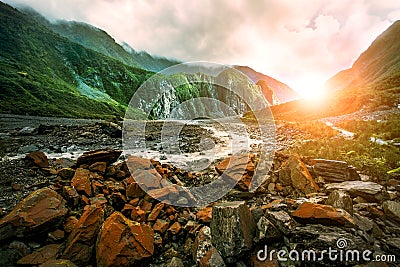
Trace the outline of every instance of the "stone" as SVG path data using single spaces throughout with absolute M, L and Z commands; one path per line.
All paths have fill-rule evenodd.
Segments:
M 211 226 L 212 242 L 224 258 L 239 255 L 246 251 L 250 250 L 252 248 L 256 227 L 253 217 L 250 210 L 244 201 L 232 202 L 220 203 L 213 206 Z
M 349 214 L 353 215 L 353 203 L 352 199 L 349 194 L 348 194 L 344 191 L 339 190 L 335 190 L 329 195 L 327 201 L 326 199 L 325 205 L 329 205 L 335 208 L 338 208 L 346 210 Z
M 104 218 L 104 212 L 101 206 L 90 205 L 92 206 L 86 206 L 84 212 L 73 230 L 68 237 L 66 243 L 65 249 L 62 256 L 63 259 L 68 259 L 75 263 L 79 265 L 87 265 L 92 257 L 96 237 L 99 230 L 103 222 Z
M 286 211 L 268 211 L 266 214 L 267 219 L 273 224 L 276 229 L 277 229 L 285 235 L 288 235 L 295 228 L 296 224 L 295 222 Z
M 282 233 L 265 217 L 263 216 L 258 220 L 257 225 L 257 229 L 254 241 L 257 243 L 262 242 L 272 242 L 276 241 L 282 237 Z
M 205 207 L 196 213 L 196 216 L 197 220 L 203 223 L 210 223 L 212 219 L 212 207 Z
M 178 190 L 176 185 L 171 185 L 169 186 L 157 189 L 153 189 L 147 192 L 149 196 L 160 201 L 167 199 L 176 199 L 179 194 L 179 190 Z
M 64 228 L 65 232 L 69 233 L 72 232 L 72 231 L 76 226 L 79 220 L 74 216 L 71 216 L 69 217 L 65 220 L 63 228 Z
M 326 184 L 324 189 L 328 192 L 331 192 L 335 190 L 341 190 L 347 192 L 352 197 L 361 197 L 371 202 L 380 202 L 389 198 L 382 185 L 373 182 L 357 181 L 345 181 L 347 182 Z
M 39 265 L 44 263 L 50 260 L 55 260 L 57 257 L 60 250 L 61 246 L 60 244 L 51 244 L 43 247 L 24 257 L 19 260 L 18 260 L 17 264 L 22 265 Z
M 12 190 L 15 191 L 20 191 L 21 189 L 21 185 L 16 183 L 15 182 L 12 186 Z
M 155 169 L 152 169 L 148 170 L 137 170 L 132 173 L 132 175 L 137 183 L 143 188 L 150 189 L 160 188 L 160 182 L 161 184 L 162 177 Z
M 394 221 L 400 223 L 400 203 L 395 201 L 385 201 L 382 206 L 386 216 L 386 218 Z
M 168 264 L 167 263 L 165 267 L 184 267 L 183 261 L 179 258 L 175 257 L 174 256 Z
M 106 170 L 107 166 L 107 162 L 97 162 L 93 163 L 93 164 L 89 166 L 89 170 L 91 171 L 98 172 L 102 174 L 104 174 Z
M 92 190 L 90 181 L 89 176 L 90 178 L 90 171 L 86 169 L 81 168 L 77 168 L 75 173 L 74 176 L 71 181 L 71 185 L 76 188 L 77 191 L 79 192 L 83 192 L 88 196 L 92 196 Z
M 200 259 L 199 263 L 199 267 L 225 267 L 226 265 L 223 259 L 218 251 L 215 247 L 213 247 L 207 251 L 204 256 Z
M 32 193 L 18 204 L 7 216 L 0 220 L 0 241 L 10 238 L 15 237 L 21 238 L 22 237 L 36 236 L 44 232 L 48 232 L 53 230 L 56 228 L 57 224 L 61 222 L 68 211 L 65 205 L 66 201 L 56 192 L 48 188 L 42 188 Z
M 154 252 L 154 232 L 150 226 L 132 221 L 123 216 L 123 214 L 119 212 L 114 212 L 111 216 L 106 219 L 102 226 L 97 240 L 96 259 L 98 267 L 109 266 L 136 266 L 144 259 L 151 257 Z
M 301 160 L 299 156 L 290 156 L 287 167 L 290 169 L 291 184 L 296 191 L 304 195 L 305 194 L 315 193 L 320 191 L 320 187 L 316 184 L 307 167 Z
M 157 219 L 157 220 L 153 226 L 154 231 L 156 231 L 161 233 L 165 233 L 169 227 L 169 223 L 166 221 L 161 219 Z
M 179 234 L 179 232 L 180 232 L 182 228 L 179 222 L 177 222 L 173 223 L 169 228 L 168 231 L 172 233 L 174 235 Z
M 105 150 L 101 149 L 99 150 L 91 151 L 83 153 L 77 160 L 76 166 L 87 165 L 91 165 L 97 162 L 106 162 L 107 164 L 111 164 L 115 162 L 119 157 L 121 155 L 122 151 L 118 150 L 110 150 L 112 149 Z
M 157 203 L 151 212 L 148 216 L 147 220 L 150 221 L 155 221 L 164 207 L 165 204 L 163 203 L 158 203 L 158 205 Z
M 304 202 L 298 207 L 296 211 L 292 213 L 292 216 L 298 221 L 302 223 L 313 223 L 325 225 L 340 226 L 355 227 L 355 222 L 349 213 L 344 210 L 340 209 L 336 209 L 331 206 L 306 202 Z
M 321 176 L 325 181 L 330 182 L 339 182 L 357 180 L 361 180 L 360 175 L 356 171 L 354 167 L 350 166 L 344 161 L 329 160 L 323 159 L 314 159 L 313 171 L 316 176 Z
M 57 260 L 50 260 L 40 265 L 39 267 L 79 267 L 76 265 L 72 262 L 69 260 L 59 259 Z
M 128 160 L 126 162 L 127 165 L 130 170 L 145 170 L 152 169 L 153 167 L 153 165 L 149 159 L 147 159 L 135 156 L 129 156 Z
M 225 174 L 223 175 L 237 182 L 237 188 L 243 191 L 249 191 L 251 184 L 251 178 L 254 173 L 255 169 L 254 165 L 247 154 L 243 154 L 245 155 L 233 156 L 224 160 L 215 167 L 215 168 L 219 175 Z
M 136 182 L 131 182 L 126 188 L 126 197 L 129 199 L 138 198 L 142 197 L 146 194 L 143 190 Z
M 25 160 L 26 163 L 31 166 L 36 166 L 42 168 L 48 168 L 49 166 L 48 158 L 47 157 L 45 153 L 40 151 L 34 151 L 36 152 L 32 152 L 26 155 L 24 160 Z
M 78 206 L 80 200 L 80 196 L 75 188 L 76 187 L 68 186 L 64 186 L 62 189 L 62 195 L 67 201 L 70 206 L 74 207 Z
M 221 256 L 212 243 L 211 231 L 210 227 L 206 226 L 205 226 L 201 228 L 196 236 L 195 240 L 192 247 L 192 256 L 197 265 L 201 265 L 200 264 L 201 261 L 204 267 L 208 262 L 210 262 L 212 256 L 213 260 L 212 261 L 220 262 L 219 258 L 218 260 L 218 255 L 219 255 L 220 258 Z M 218 254 L 217 256 L 216 253 L 218 253 Z
M 75 173 L 75 170 L 71 168 L 63 168 L 59 170 L 57 174 L 59 176 L 63 179 L 67 180 L 71 180 L 73 177 Z

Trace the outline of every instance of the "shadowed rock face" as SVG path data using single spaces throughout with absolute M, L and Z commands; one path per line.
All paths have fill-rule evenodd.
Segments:
M 6 239 L 14 237 L 25 237 L 38 235 L 42 233 L 43 231 L 56 228 L 57 224 L 62 220 L 68 211 L 65 205 L 66 201 L 55 191 L 48 188 L 44 188 L 34 192 L 16 206 L 13 211 L 1 220 L 0 221 L 0 241 Z

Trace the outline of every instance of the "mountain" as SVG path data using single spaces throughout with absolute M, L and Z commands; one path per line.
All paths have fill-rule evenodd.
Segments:
M 400 104 L 400 21 L 397 21 L 374 40 L 367 50 L 361 54 L 350 69 L 341 71 L 327 81 L 325 86 L 327 94 L 325 99 L 311 105 L 307 100 L 301 100 L 293 101 L 272 107 L 275 118 L 279 118 L 291 120 L 299 120 L 312 119 L 351 113 L 363 109 L 371 110 L 391 108 Z
M 375 105 L 385 105 L 392 106 L 398 98 L 400 91 L 400 21 L 396 21 L 385 31 L 375 39 L 365 52 L 363 52 L 350 69 L 344 70 L 334 76 L 327 81 L 326 86 L 329 90 L 334 91 L 343 90 L 342 94 L 346 93 L 355 94 L 359 94 L 359 98 L 364 100 L 367 103 L 371 103 Z
M 300 98 L 300 95 L 287 85 L 271 77 L 256 71 L 253 69 L 247 66 L 234 66 L 234 69 L 235 68 L 243 73 L 249 77 L 254 83 L 258 83 L 260 81 L 264 81 L 271 87 L 280 103 L 288 102 Z
M 49 21 L 30 7 L 21 7 L 20 10 L 24 13 L 33 18 L 53 31 L 73 42 L 80 44 L 85 47 L 93 50 L 120 61 L 127 65 L 140 68 L 154 72 L 158 72 L 166 68 L 181 63 L 177 60 L 168 59 L 160 56 L 153 56 L 144 51 L 136 51 L 128 44 L 124 42 L 120 45 L 105 31 L 86 23 L 73 21 L 58 20 L 53 22 Z

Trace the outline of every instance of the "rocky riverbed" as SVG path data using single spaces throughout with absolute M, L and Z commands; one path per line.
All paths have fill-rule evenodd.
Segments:
M 250 181 L 260 162 L 257 143 L 244 154 L 229 155 L 216 159 L 203 171 L 187 171 L 164 160 L 147 158 L 139 155 L 129 157 L 122 155 L 119 125 L 97 121 L 90 121 L 82 124 L 33 126 L 29 133 L 20 133 L 26 126 L 2 128 L 2 140 L 15 142 L 14 147 L 6 149 L 1 166 L 2 176 L 1 181 L 0 266 L 213 266 L 398 266 L 400 257 L 400 184 L 398 180 L 385 181 L 359 174 L 356 169 L 343 162 L 288 155 L 276 152 L 272 167 L 261 186 L 255 192 L 249 192 Z M 211 182 L 221 176 L 236 181 L 236 186 L 220 199 L 203 207 L 183 207 L 191 201 L 191 195 L 175 190 L 179 186 L 193 187 Z M 208 139 L 214 147 L 226 145 L 224 140 L 209 127 L 190 125 L 186 130 L 188 136 L 197 132 Z M 51 151 L 50 144 L 60 147 L 69 140 L 82 151 L 97 150 L 65 157 L 53 157 L 54 153 L 71 153 Z M 159 131 L 156 123 L 149 127 L 149 145 L 162 156 L 165 151 L 158 151 Z M 202 139 L 193 138 L 191 146 L 182 146 L 182 153 L 197 153 Z M 290 145 L 290 138 L 285 138 L 278 126 L 278 148 Z M 18 150 L 25 145 L 36 145 L 44 152 Z M 138 184 L 134 175 L 153 177 L 144 184 Z M 257 139 L 257 130 L 249 130 L 251 136 Z M 127 166 L 138 171 L 132 175 Z M 181 207 L 168 204 L 180 202 Z M 368 261 L 382 259 L 380 263 Z

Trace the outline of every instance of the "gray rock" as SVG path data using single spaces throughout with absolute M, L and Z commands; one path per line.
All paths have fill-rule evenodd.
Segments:
M 30 135 L 34 134 L 36 130 L 36 128 L 30 127 L 27 126 L 27 127 L 22 128 L 19 132 L 18 130 L 18 135 L 24 135 L 22 136 Z
M 357 180 L 361 180 L 360 175 L 356 171 L 354 167 L 350 166 L 344 161 L 340 161 L 321 159 L 314 159 L 315 163 L 313 166 L 313 171 L 316 176 L 322 176 L 325 181 L 330 182 L 339 182 Z
M 235 202 L 227 202 L 214 205 L 212 213 L 211 230 L 212 242 L 224 258 L 232 256 L 237 256 L 252 248 L 256 227 L 254 220 L 249 208 L 247 206 L 244 201 L 237 201 Z
M 289 214 L 284 211 L 278 211 L 276 212 L 272 211 L 268 211 L 266 215 L 267 219 L 281 232 L 285 235 L 287 235 L 295 228 L 296 224 Z
M 332 183 L 324 185 L 327 192 L 332 192 L 336 190 L 340 190 L 345 191 L 353 197 L 361 197 L 371 202 L 379 202 L 388 199 L 388 195 L 384 190 L 383 186 L 373 182 L 355 181 L 347 181 L 340 183 Z
M 253 240 L 257 243 L 262 242 L 272 242 L 282 237 L 282 234 L 266 217 L 262 216 L 257 223 L 257 227 L 256 236 Z
M 386 217 L 389 219 L 400 223 L 400 203 L 395 201 L 385 201 L 382 206 L 384 210 Z
M 171 260 L 165 267 L 184 267 L 184 265 L 181 259 L 176 257 L 173 257 Z
M 325 203 L 327 205 L 331 205 L 332 207 L 344 209 L 352 215 L 353 215 L 353 203 L 351 198 L 349 194 L 348 194 L 344 191 L 338 190 L 334 190 L 329 196 Z
M 212 243 L 211 230 L 209 226 L 204 226 L 199 232 L 195 240 L 193 247 L 193 260 L 200 266 L 226 267 L 226 266 L 219 252 Z

